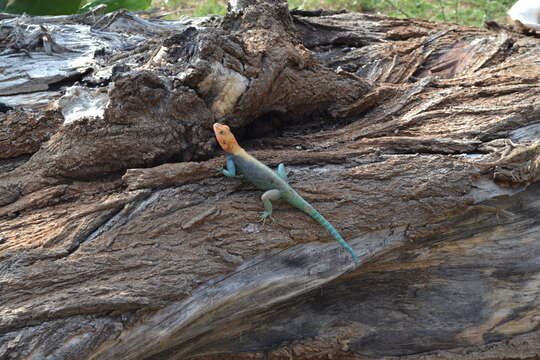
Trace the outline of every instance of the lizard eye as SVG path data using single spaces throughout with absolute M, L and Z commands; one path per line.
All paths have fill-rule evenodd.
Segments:
M 220 132 L 220 135 L 224 135 L 224 131 L 222 129 Z

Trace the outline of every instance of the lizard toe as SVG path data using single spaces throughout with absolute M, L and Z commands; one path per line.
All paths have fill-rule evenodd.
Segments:
M 275 221 L 274 220 L 270 213 L 263 211 L 260 216 L 259 218 L 259 222 L 262 222 L 263 227 L 265 223 L 268 218 L 273 221 Z

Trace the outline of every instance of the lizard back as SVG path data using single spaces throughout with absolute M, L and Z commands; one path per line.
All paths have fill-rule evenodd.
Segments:
M 290 186 L 270 168 L 250 155 L 246 153 L 239 155 L 230 155 L 241 174 L 245 176 L 249 181 L 262 190 L 268 190 L 277 189 L 283 192 L 285 192 L 290 189 Z

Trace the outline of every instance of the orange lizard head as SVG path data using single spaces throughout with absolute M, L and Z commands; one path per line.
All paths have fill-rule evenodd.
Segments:
M 230 130 L 229 126 L 222 124 L 218 123 L 214 123 L 213 127 L 216 138 L 223 150 L 229 153 L 235 153 L 241 149 L 234 136 Z

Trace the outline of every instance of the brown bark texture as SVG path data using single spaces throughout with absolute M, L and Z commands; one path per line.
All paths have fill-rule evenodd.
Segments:
M 0 359 L 97 360 L 130 359 L 340 359 L 471 360 L 534 359 L 540 351 L 540 39 L 503 28 L 484 29 L 367 14 L 291 11 L 282 0 L 233 2 L 226 16 L 168 21 L 141 17 L 127 11 L 51 17 L 0 16 Z M 283 202 L 275 205 L 274 222 L 258 223 L 261 192 L 241 179 L 224 178 L 215 170 L 225 162 L 211 131 L 215 121 L 229 124 L 246 150 L 272 167 L 286 163 L 289 183 L 340 231 L 362 258 L 359 266 L 314 220 Z

